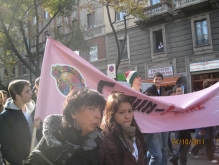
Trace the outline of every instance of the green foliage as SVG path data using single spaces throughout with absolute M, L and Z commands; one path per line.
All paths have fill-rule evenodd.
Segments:
M 114 11 L 119 12 L 123 12 L 125 17 L 131 16 L 136 17 L 139 19 L 144 20 L 148 18 L 144 15 L 144 11 L 147 4 L 147 0 L 86 0 L 85 3 L 81 4 L 80 7 L 85 9 L 89 12 L 94 11 L 98 8 L 103 7 L 107 7 L 107 6 L 114 10 Z
M 14 77 L 14 73 L 13 70 L 17 62 L 17 58 L 14 54 L 10 49 L 10 46 L 7 40 L 4 35 L 0 34 L 0 42 L 1 40 L 0 45 L 1 49 L 0 50 L 0 67 L 3 68 L 5 73 L 6 73 L 5 76 L 6 79 L 11 79 L 9 78 Z M 17 44 L 18 46 L 20 41 L 21 42 L 18 38 L 16 41 L 17 36 L 16 38 L 15 36 L 14 41 L 15 39 Z
M 78 5 L 78 1 L 76 0 L 41 0 L 42 5 L 45 9 L 47 11 L 52 15 L 56 13 L 58 11 L 59 11 L 58 16 L 67 16 L 71 15 L 72 11 L 75 11 L 76 10 Z
M 0 48 L 6 52 L 7 57 L 13 55 L 19 59 L 35 76 L 39 76 L 40 72 L 39 63 L 39 55 L 42 44 L 39 43 L 39 39 L 45 30 L 49 25 L 55 16 L 69 16 L 72 12 L 76 10 L 78 6 L 77 0 L 8 0 L 0 1 L 0 38 L 2 37 L 5 39 L 0 40 Z M 47 20 L 47 24 L 43 27 L 39 28 L 40 22 L 42 19 L 40 15 L 41 13 L 38 7 L 42 7 L 49 12 L 50 16 L 50 20 Z M 28 44 L 33 38 L 33 34 L 36 38 L 35 52 L 30 52 L 31 48 Z M 23 59 L 23 54 L 27 55 L 31 58 L 32 67 Z M 31 27 L 29 30 L 29 23 L 32 23 L 33 17 L 36 17 L 36 25 Z M 32 56 L 32 54 L 35 54 L 37 58 L 35 60 Z M 6 56 L 4 56 L 4 59 L 7 59 Z

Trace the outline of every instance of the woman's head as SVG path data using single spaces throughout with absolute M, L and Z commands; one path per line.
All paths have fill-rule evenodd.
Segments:
M 88 88 L 85 88 L 81 89 L 77 89 L 73 91 L 72 91 L 68 94 L 64 103 L 63 113 L 64 119 L 65 124 L 73 126 L 76 121 L 82 132 L 82 135 L 85 135 L 91 132 L 97 127 L 99 126 L 100 120 L 102 117 L 102 113 L 105 107 L 105 100 L 101 94 L 94 90 Z
M 212 80 L 208 79 L 207 79 L 203 81 L 203 89 L 207 88 L 213 85 L 214 83 Z
M 132 107 L 132 103 L 129 97 L 129 96 L 126 95 L 122 93 L 114 92 L 116 93 L 113 93 L 108 97 L 104 114 L 104 121 L 105 126 L 111 129 L 115 129 L 113 127 L 117 124 L 125 126 L 128 126 L 133 125 L 133 119 L 134 121 Z
M 145 148 L 144 139 L 142 133 L 141 133 L 137 124 L 135 121 L 133 114 L 132 107 L 132 102 L 130 98 L 126 95 L 122 93 L 117 92 L 113 92 L 108 98 L 106 104 L 106 106 L 103 119 L 104 119 L 102 125 L 104 137 L 111 133 L 114 138 L 118 149 L 121 155 L 121 162 L 123 162 L 125 154 L 124 144 L 123 142 L 126 142 L 123 131 L 123 127 L 121 126 L 133 126 L 136 128 L 135 135 L 136 138 L 138 143 L 143 146 L 144 150 Z M 121 139 L 124 141 L 122 142 L 121 143 Z

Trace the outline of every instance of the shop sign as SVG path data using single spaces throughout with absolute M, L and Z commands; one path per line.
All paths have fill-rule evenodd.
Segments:
M 107 67 L 107 75 L 111 78 L 116 78 L 116 69 L 115 64 L 108 64 Z
M 216 69 L 219 68 L 219 60 L 215 60 L 213 61 L 209 61 L 205 62 L 195 63 L 190 64 L 190 72 L 192 72 L 206 70 Z
M 148 78 L 153 78 L 154 74 L 157 72 L 158 72 L 162 73 L 165 78 L 165 76 L 169 76 L 173 75 L 173 70 L 172 66 L 168 66 L 170 67 L 159 68 L 153 69 L 149 69 L 148 72 Z

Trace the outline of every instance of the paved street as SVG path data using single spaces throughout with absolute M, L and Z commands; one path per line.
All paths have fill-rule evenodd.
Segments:
M 188 153 L 188 160 L 187 165 L 212 165 L 213 163 L 208 162 L 205 154 L 198 154 L 199 158 L 199 159 L 192 158 L 194 157 Z M 178 145 L 174 145 L 173 147 L 176 152 L 178 148 Z M 195 138 L 195 134 L 193 133 L 192 132 L 192 137 Z M 174 134 L 172 132 L 171 137 L 174 138 Z M 215 159 L 219 161 L 219 157 L 215 157 Z M 168 161 L 168 165 L 172 165 L 173 164 Z M 191 146 L 190 150 L 194 147 L 192 146 Z M 172 156 L 170 155 L 167 157 L 169 158 Z M 219 164 L 219 163 L 215 163 L 218 164 Z

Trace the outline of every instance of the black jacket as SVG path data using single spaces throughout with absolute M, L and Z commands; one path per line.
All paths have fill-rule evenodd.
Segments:
M 147 89 L 144 94 L 148 95 L 149 96 L 167 96 L 167 94 L 163 87 L 161 85 L 160 90 L 160 94 L 159 94 L 155 85 L 153 83 L 152 86 Z
M 62 128 L 62 115 L 52 115 L 47 117 L 44 121 L 43 128 L 43 137 L 32 153 L 30 155 L 27 160 L 22 163 L 25 165 L 46 165 L 50 164 L 59 165 L 63 164 L 68 165 L 100 165 L 100 160 L 98 152 L 99 147 L 102 142 L 102 138 L 100 130 L 96 130 L 85 136 L 81 136 L 81 131 L 76 129 L 72 127 L 68 127 Z
M 6 103 L 6 107 L 5 109 L 0 116 L 0 140 L 2 156 L 12 165 L 21 165 L 23 160 L 25 160 L 28 156 L 30 151 L 31 137 L 30 128 L 28 123 L 22 111 L 23 110 L 18 109 L 11 99 L 8 99 Z M 29 110 L 33 110 L 35 105 L 34 102 L 30 102 L 28 106 L 27 104 Z

